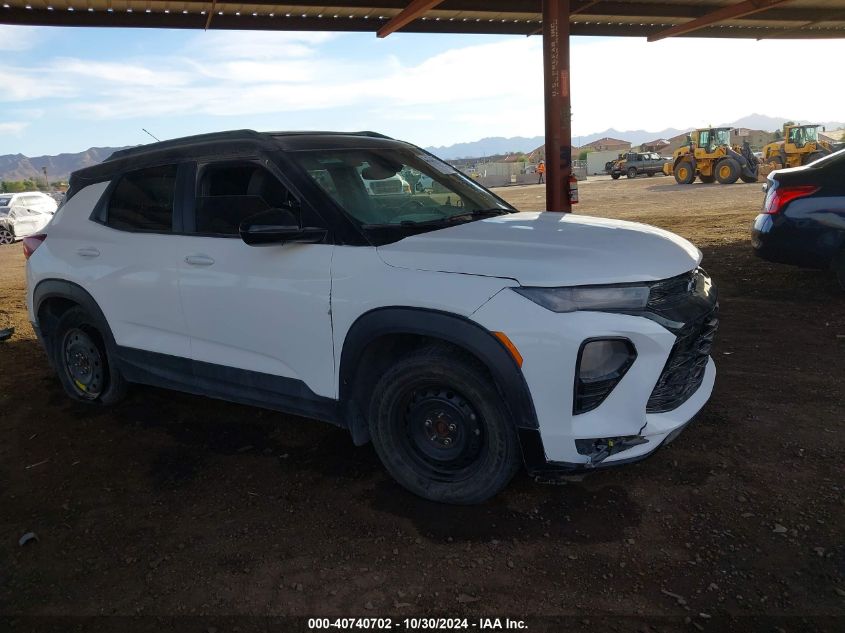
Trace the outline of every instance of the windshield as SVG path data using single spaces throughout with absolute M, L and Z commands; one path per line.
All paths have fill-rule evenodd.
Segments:
M 403 147 L 384 148 L 309 150 L 292 153 L 293 157 L 313 180 L 352 218 L 364 229 L 387 229 L 400 230 L 426 227 L 439 228 L 445 225 L 516 211 L 509 205 L 448 164 L 430 155 Z
M 801 126 L 792 128 L 789 133 L 789 141 L 800 147 L 802 147 L 809 142 L 814 142 L 818 141 L 818 130 L 817 126 Z
M 730 145 L 730 129 L 719 129 L 714 131 L 715 138 L 713 142 L 717 145 Z

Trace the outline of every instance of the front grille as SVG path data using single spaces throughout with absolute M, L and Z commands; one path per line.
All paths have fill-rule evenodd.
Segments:
M 718 325 L 718 307 L 716 291 L 708 275 L 700 268 L 678 276 L 651 284 L 647 311 L 661 318 L 665 326 L 673 332 L 677 337 L 660 377 L 648 401 L 646 409 L 647 413 L 659 413 L 673 410 L 685 402 L 701 385 L 712 345 Z
M 646 409 L 647 413 L 661 413 L 675 409 L 685 402 L 701 385 L 718 324 L 718 303 L 711 310 L 698 318 L 685 324 L 677 333 L 677 338 L 657 383 L 647 403 Z

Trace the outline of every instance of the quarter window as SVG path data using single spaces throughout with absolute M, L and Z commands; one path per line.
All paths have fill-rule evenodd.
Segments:
M 132 171 L 121 176 L 111 196 L 106 215 L 106 224 L 114 229 L 133 231 L 172 232 L 173 204 L 177 169 L 177 165 L 167 165 Z
M 294 213 L 299 221 L 298 205 L 294 197 L 282 183 L 263 166 L 249 162 L 208 165 L 202 170 L 199 183 L 196 204 L 196 232 L 201 233 L 219 235 L 238 235 L 241 222 L 251 216 L 263 211 L 284 208 Z

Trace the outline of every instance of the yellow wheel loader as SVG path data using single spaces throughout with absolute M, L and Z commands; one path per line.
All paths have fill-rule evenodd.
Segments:
M 773 168 L 795 167 L 805 165 L 833 152 L 831 144 L 819 139 L 819 129 L 825 131 L 821 125 L 813 124 L 796 125 L 788 123 L 783 125 L 783 140 L 773 142 L 765 146 L 763 150 L 764 155 L 763 162 L 771 164 Z
M 672 161 L 663 166 L 663 172 L 667 175 L 674 175 L 676 182 L 680 184 L 691 184 L 697 176 L 702 183 L 712 183 L 717 181 L 721 184 L 733 184 L 739 179 L 747 183 L 756 182 L 758 175 L 758 162 L 747 142 L 740 148 L 733 148 L 730 144 L 731 127 L 722 128 L 706 128 L 695 130 L 689 134 L 687 144 L 682 146 L 674 152 Z

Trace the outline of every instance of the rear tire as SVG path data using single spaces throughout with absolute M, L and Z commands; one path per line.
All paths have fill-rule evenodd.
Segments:
M 720 184 L 733 184 L 738 180 L 740 173 L 740 168 L 738 162 L 732 158 L 724 158 L 715 165 L 715 172 L 716 178 Z
M 626 174 L 627 178 L 632 179 L 637 177 L 637 169 L 633 167 L 628 169 Z
M 690 184 L 694 181 L 696 174 L 691 162 L 687 160 L 682 160 L 675 165 L 673 171 L 675 179 L 678 184 Z
M 370 405 L 369 428 L 375 449 L 386 469 L 398 483 L 413 493 L 429 500 L 455 504 L 481 503 L 501 491 L 513 477 L 520 464 L 520 447 L 516 432 L 505 405 L 489 377 L 476 361 L 449 348 L 429 347 L 398 361 L 382 376 L 373 391 L 374 395 Z
M 113 404 L 122 399 L 126 392 L 127 383 L 117 369 L 104 342 L 104 337 L 96 323 L 81 307 L 74 307 L 62 314 L 57 323 L 54 331 L 50 333 L 52 348 L 51 352 L 60 381 L 66 393 L 74 400 L 88 403 Z
M 10 229 L 4 228 L 0 228 L 0 245 L 6 245 L 14 243 L 15 239 L 15 235 Z

